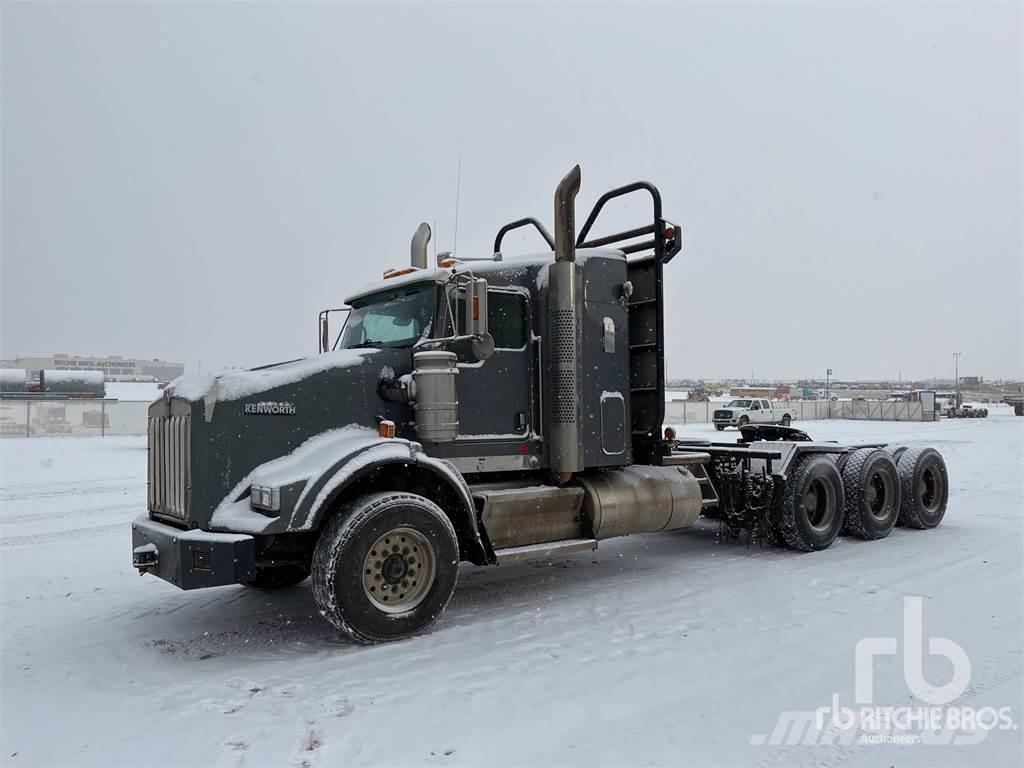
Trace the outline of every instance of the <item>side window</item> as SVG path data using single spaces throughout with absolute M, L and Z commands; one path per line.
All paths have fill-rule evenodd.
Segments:
M 765 400 L 762 400 L 762 408 L 766 409 L 770 409 L 770 405 L 769 401 Z
M 756 400 L 752 402 L 751 407 L 752 410 L 758 410 L 761 408 L 760 401 Z
M 525 297 L 520 294 L 495 291 L 488 291 L 488 329 L 494 340 L 495 347 L 501 349 L 521 349 L 527 342 L 526 312 Z
M 521 294 L 489 290 L 488 295 L 488 329 L 494 340 L 496 349 L 520 349 L 525 345 L 528 337 L 527 330 L 526 298 Z M 465 335 L 465 318 L 460 315 L 457 317 L 456 330 L 457 335 Z M 464 300 L 464 291 L 458 290 L 455 299 L 456 313 Z

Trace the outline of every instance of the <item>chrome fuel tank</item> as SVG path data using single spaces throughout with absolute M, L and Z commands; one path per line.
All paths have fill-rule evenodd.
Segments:
M 623 469 L 578 476 L 578 482 L 584 491 L 582 511 L 590 520 L 595 538 L 605 539 L 633 533 L 652 532 L 688 527 L 698 519 L 702 509 L 702 495 L 698 479 L 684 467 L 663 467 L 643 465 L 632 465 Z

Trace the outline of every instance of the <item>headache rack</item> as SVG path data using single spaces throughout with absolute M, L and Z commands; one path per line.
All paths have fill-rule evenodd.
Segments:
M 632 289 L 628 296 L 631 419 L 634 461 L 651 461 L 660 451 L 665 408 L 664 397 L 665 377 L 664 362 L 663 268 L 681 249 L 682 233 L 680 228 L 663 217 L 661 196 L 657 187 L 647 181 L 638 181 L 606 192 L 598 199 L 578 233 L 576 248 L 594 248 L 609 247 L 621 250 L 627 257 L 627 273 Z M 649 224 L 598 237 L 591 236 L 594 226 L 608 201 L 638 192 L 650 194 L 652 204 L 652 220 Z
M 579 231 L 575 248 L 609 248 L 621 250 L 627 256 L 627 273 L 632 289 L 628 295 L 631 417 L 634 461 L 649 461 L 659 453 L 664 419 L 664 364 L 663 267 L 680 252 L 682 244 L 681 228 L 663 217 L 661 196 L 657 187 L 646 181 L 637 181 L 608 191 L 599 197 Z M 601 236 L 592 235 L 596 223 L 609 202 L 636 193 L 647 194 L 651 198 L 652 212 L 651 223 Z M 502 260 L 501 247 L 505 234 L 523 227 L 533 227 L 551 249 L 555 248 L 554 239 L 540 221 L 531 216 L 509 222 L 499 229 L 494 242 L 494 261 Z

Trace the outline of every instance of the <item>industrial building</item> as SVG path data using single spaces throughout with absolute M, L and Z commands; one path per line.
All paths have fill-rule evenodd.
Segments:
M 37 379 L 41 370 L 74 371 L 103 371 L 106 381 L 135 381 L 168 382 L 184 373 L 184 364 L 155 359 L 143 359 L 114 356 L 101 357 L 60 354 L 51 355 L 35 354 L 0 361 L 0 368 L 28 370 L 30 377 Z

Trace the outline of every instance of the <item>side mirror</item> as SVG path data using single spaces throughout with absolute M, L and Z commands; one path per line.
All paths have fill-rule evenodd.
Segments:
M 464 313 L 466 334 L 472 336 L 482 336 L 488 334 L 487 281 L 481 278 L 473 278 L 466 284 Z
M 319 334 L 319 352 L 322 353 L 333 350 L 340 340 L 341 332 L 344 328 L 350 308 L 342 308 L 326 309 L 321 311 L 318 318 Z M 345 313 L 345 318 L 341 325 L 337 330 L 337 333 L 332 329 L 330 321 L 332 314 Z
M 466 284 L 465 293 L 465 304 L 463 308 L 465 320 L 465 334 L 471 338 L 470 347 L 473 358 L 477 360 L 487 360 L 494 354 L 495 345 L 492 337 L 488 331 L 487 283 L 485 279 L 479 278 L 473 278 Z

